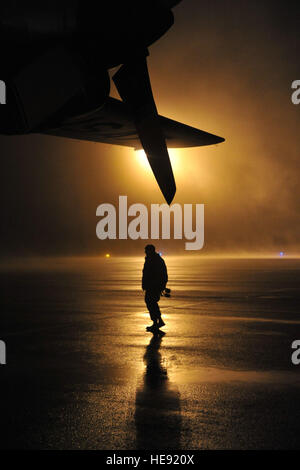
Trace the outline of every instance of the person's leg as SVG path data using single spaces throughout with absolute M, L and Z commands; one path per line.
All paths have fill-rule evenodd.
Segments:
M 153 321 L 153 325 L 157 325 L 158 322 L 161 315 L 160 310 L 158 304 L 159 297 L 157 297 L 157 293 L 155 292 L 150 291 L 146 291 L 145 298 L 145 302 L 147 306 L 150 316 L 151 320 Z
M 165 325 L 165 324 L 161 317 L 161 312 L 158 303 L 160 299 L 160 292 L 156 291 L 147 291 L 145 297 L 145 301 L 150 314 L 151 319 L 153 322 L 153 326 L 155 326 L 159 328 Z
M 165 324 L 161 317 L 161 312 L 158 303 L 160 299 L 161 295 L 161 292 L 156 292 L 155 295 L 155 302 L 156 304 L 155 309 L 157 321 L 157 326 L 160 327 L 164 326 Z
M 154 325 L 154 321 L 152 312 L 153 306 L 152 308 L 151 296 L 149 291 L 146 291 L 145 294 L 145 302 L 150 315 L 150 317 Z

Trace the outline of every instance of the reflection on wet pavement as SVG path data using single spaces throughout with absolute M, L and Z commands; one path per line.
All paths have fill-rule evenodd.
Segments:
M 180 449 L 181 426 L 180 395 L 175 386 L 171 386 L 169 381 L 167 369 L 163 364 L 162 356 L 160 350 L 164 335 L 164 332 L 155 332 L 152 337 L 144 355 L 144 361 L 146 365 L 146 370 L 144 374 L 142 386 L 138 387 L 136 395 L 136 404 L 135 419 L 137 438 L 137 449 Z

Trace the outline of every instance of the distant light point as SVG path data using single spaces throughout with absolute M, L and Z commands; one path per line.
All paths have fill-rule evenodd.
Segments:
M 285 254 L 282 250 L 279 254 L 280 257 L 284 257 L 285 255 Z
M 112 256 L 108 253 L 106 254 L 105 255 L 106 258 L 110 258 Z

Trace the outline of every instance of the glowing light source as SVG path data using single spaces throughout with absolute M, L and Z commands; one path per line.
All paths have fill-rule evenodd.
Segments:
M 180 160 L 179 150 L 177 149 L 168 149 L 169 154 L 173 170 L 175 172 L 179 170 L 181 165 L 181 169 L 182 169 L 181 158 Z M 138 163 L 146 170 L 149 170 L 149 172 L 152 172 L 145 152 L 143 151 L 145 150 L 139 150 L 135 152 Z
M 279 254 L 280 257 L 284 257 L 285 255 L 285 254 L 282 250 Z
M 108 253 L 105 255 L 106 258 L 110 258 L 111 255 Z

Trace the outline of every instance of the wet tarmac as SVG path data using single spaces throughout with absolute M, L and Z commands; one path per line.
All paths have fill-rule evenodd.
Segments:
M 108 450 L 149 449 L 286 449 L 300 447 L 300 368 L 291 363 L 291 343 L 300 337 L 299 299 L 300 261 L 287 260 L 206 260 L 167 258 L 172 296 L 160 302 L 166 326 L 161 334 L 146 332 L 149 319 L 140 289 L 140 273 L 144 259 L 55 259 L 43 262 L 32 260 L 28 263 L 8 265 L 1 270 L 1 339 L 6 342 L 8 364 L 0 366 L 1 449 L 103 449 Z

